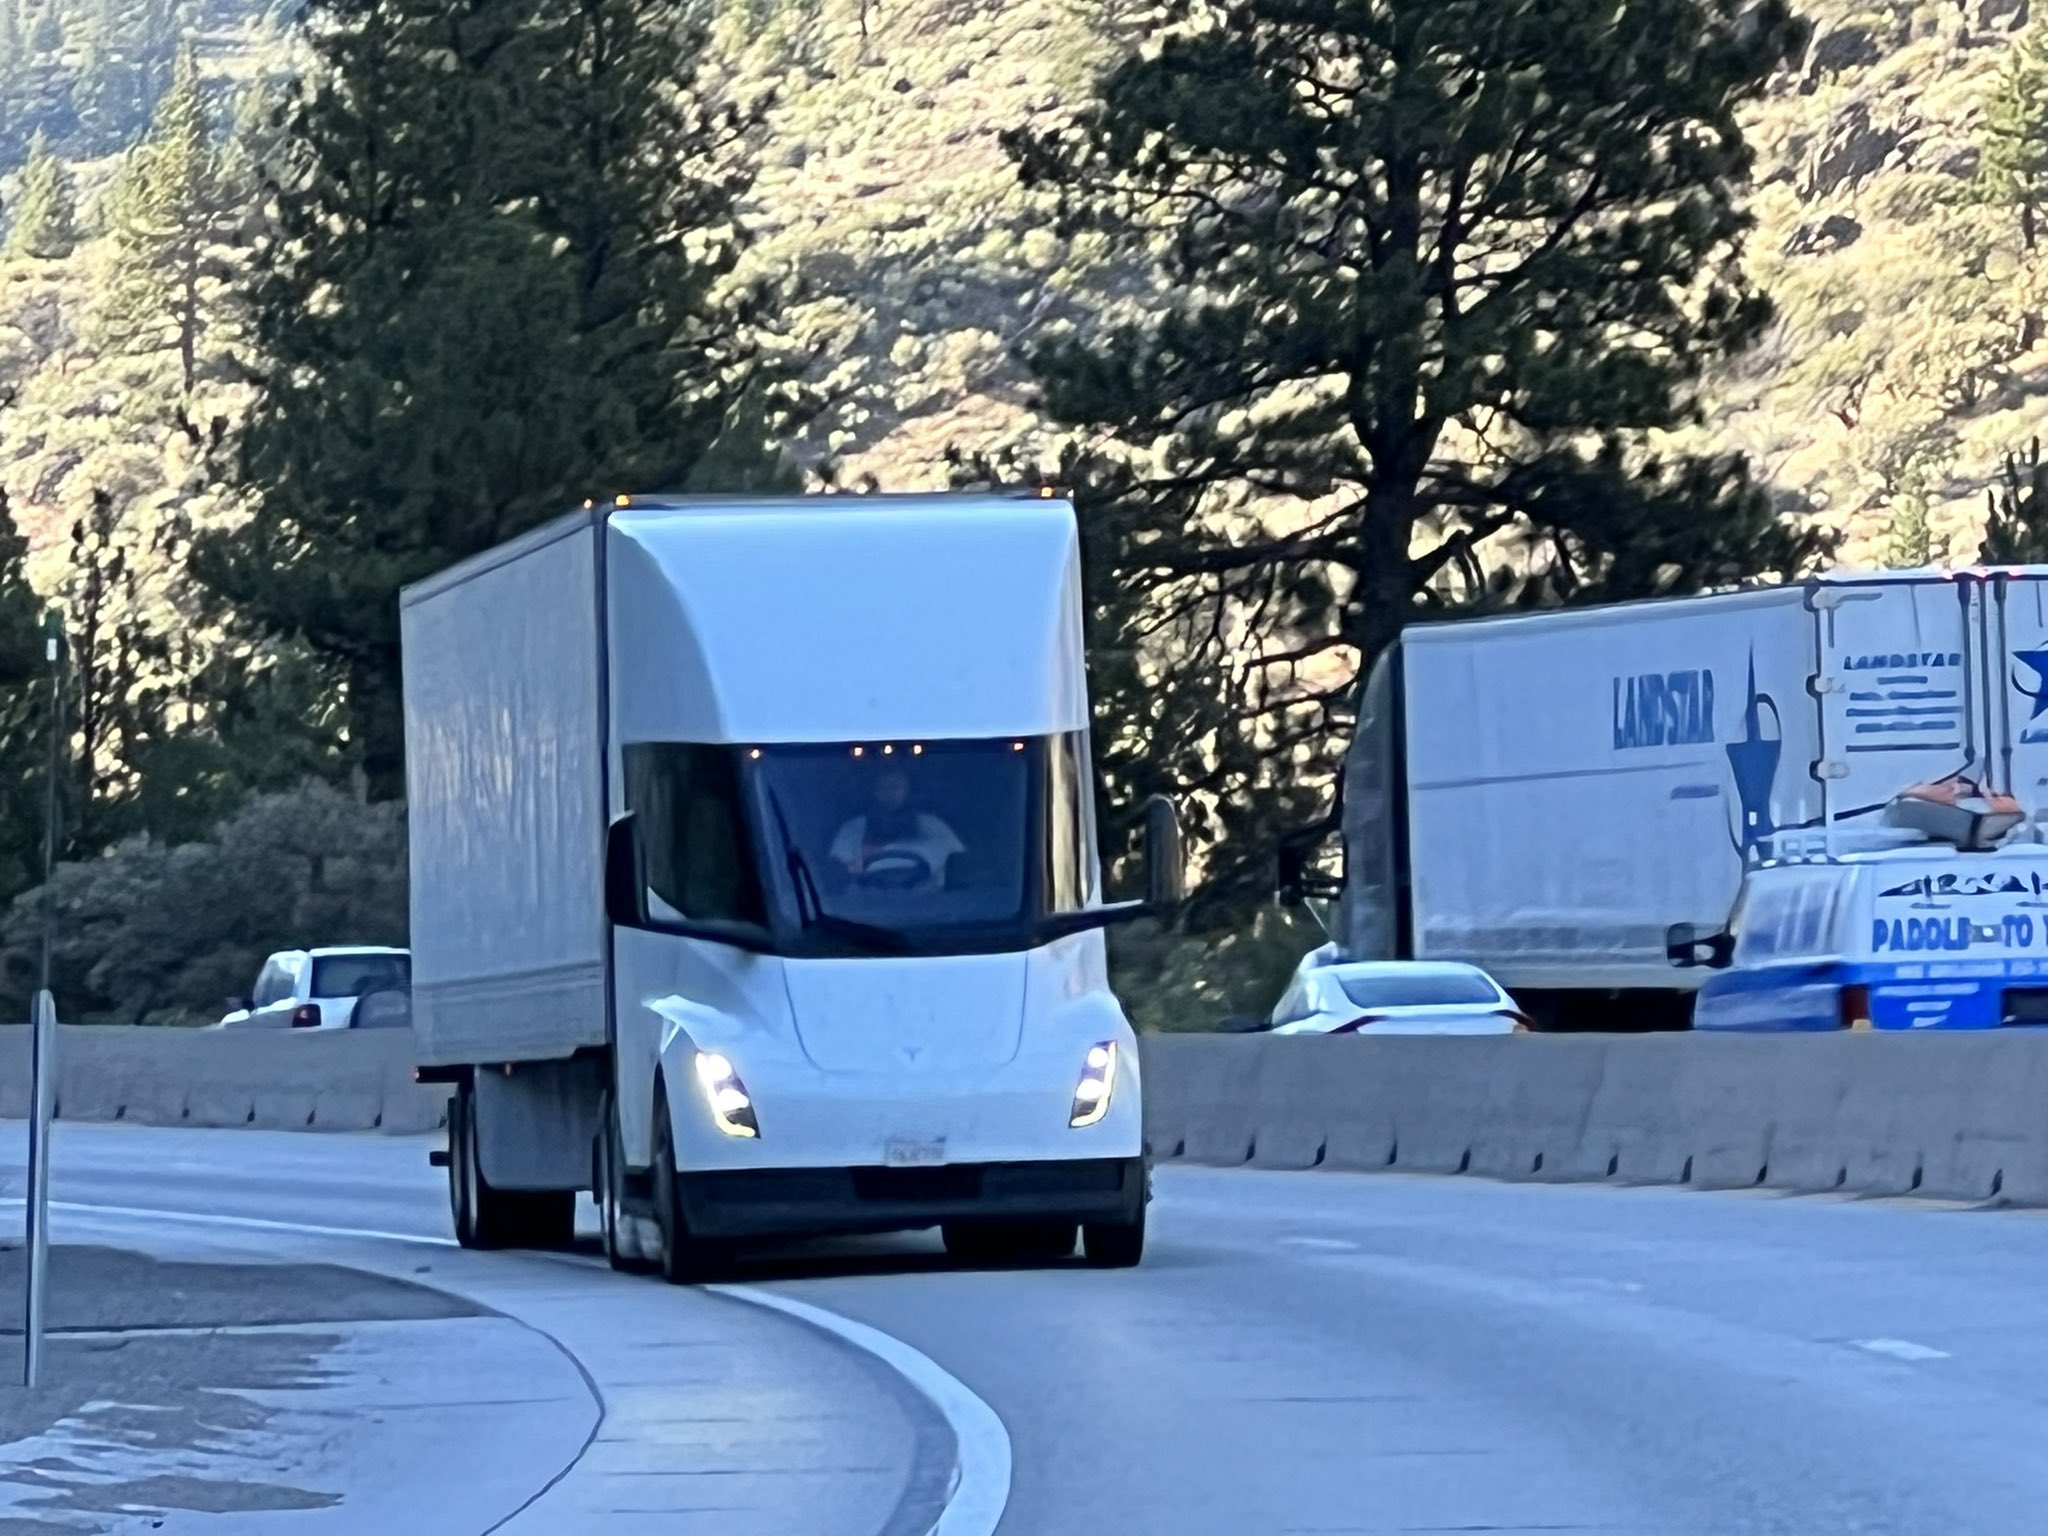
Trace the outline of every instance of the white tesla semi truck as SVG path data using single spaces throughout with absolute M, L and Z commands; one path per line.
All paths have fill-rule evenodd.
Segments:
M 447 1165 L 457 1237 L 469 1247 L 553 1245 L 570 1239 L 578 1193 L 595 1191 L 611 1260 L 686 1281 L 718 1269 L 741 1239 L 940 1227 L 951 1250 L 980 1255 L 1084 1253 L 1105 1266 L 1140 1261 L 1148 1190 L 1134 1033 L 1107 982 L 1104 928 L 1177 903 L 1182 879 L 1179 827 L 1166 801 L 1146 807 L 1146 898 L 1105 903 L 1096 843 L 1077 526 L 1066 501 L 1033 497 L 923 495 L 762 499 L 654 498 L 575 513 L 406 590 L 402 601 L 416 1030 L 421 1078 L 454 1084 Z

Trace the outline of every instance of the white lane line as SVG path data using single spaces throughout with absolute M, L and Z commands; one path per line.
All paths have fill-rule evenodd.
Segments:
M 1887 1338 L 1851 1341 L 1859 1348 L 1869 1352 L 1905 1361 L 1927 1361 L 1951 1358 L 1947 1352 L 1907 1340 Z
M 53 1211 L 148 1220 L 163 1220 L 205 1226 L 353 1239 L 370 1239 L 416 1245 L 456 1247 L 454 1238 L 393 1232 L 371 1229 L 337 1227 L 208 1213 L 59 1201 L 50 1202 Z M 14 1207 L 26 1204 L 21 1197 L 0 1199 L 0 1206 Z
M 956 1445 L 956 1464 L 952 1491 L 929 1536 L 993 1536 L 1005 1510 L 1012 1477 L 1012 1448 L 1005 1426 L 989 1405 L 927 1356 L 901 1340 L 856 1321 L 773 1292 L 749 1286 L 714 1285 L 709 1290 L 799 1319 L 870 1355 L 903 1377 L 940 1412 L 953 1432 Z
M 1358 1252 L 1361 1245 L 1352 1241 L 1305 1235 L 1291 1235 L 1280 1238 L 1281 1244 L 1308 1250 L 1330 1252 Z
M 942 1415 L 954 1435 L 957 1458 L 947 1504 L 926 1536 L 993 1536 L 1005 1510 L 1012 1477 L 1012 1449 L 1005 1425 L 990 1406 L 926 1355 L 889 1334 L 820 1308 L 755 1287 L 719 1285 L 703 1289 L 807 1322 L 870 1355 L 900 1375 Z M 377 1240 L 442 1247 L 458 1246 L 452 1238 L 204 1213 L 52 1201 L 54 1211 L 315 1236 Z M 17 1197 L 0 1205 L 24 1205 Z

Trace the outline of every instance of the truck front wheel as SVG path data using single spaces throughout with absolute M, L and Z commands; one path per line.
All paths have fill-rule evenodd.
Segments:
M 486 1180 L 480 1164 L 477 1102 L 471 1084 L 462 1084 L 451 1106 L 449 1119 L 451 1207 L 457 1240 L 465 1248 L 484 1250 L 514 1248 L 567 1248 L 574 1237 L 575 1191 L 528 1191 L 498 1190 Z
M 1081 1228 L 1082 1248 L 1088 1264 L 1099 1268 L 1133 1268 L 1142 1262 L 1146 1241 L 1147 1215 L 1150 1193 L 1150 1168 L 1142 1158 L 1131 1163 L 1127 1184 L 1130 1195 L 1124 1213 L 1108 1220 L 1084 1222 Z
M 731 1255 L 726 1246 L 691 1234 L 682 1209 L 672 1128 L 664 1087 L 658 1083 L 654 1116 L 654 1140 L 653 1195 L 660 1247 L 656 1265 L 667 1282 L 678 1285 L 694 1284 L 714 1279 L 731 1264 Z

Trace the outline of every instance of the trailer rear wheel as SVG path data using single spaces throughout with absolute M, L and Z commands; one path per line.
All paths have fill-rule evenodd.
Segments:
M 639 1242 L 636 1229 L 639 1224 L 624 1211 L 622 1197 L 623 1171 L 615 1100 L 609 1091 L 601 1100 L 599 1133 L 595 1151 L 594 1188 L 600 1213 L 603 1250 L 612 1269 L 622 1272 L 643 1273 L 651 1269 Z
M 660 1249 L 655 1266 L 669 1283 L 679 1285 L 694 1284 L 714 1279 L 730 1265 L 731 1254 L 728 1246 L 693 1235 L 689 1230 L 681 1205 L 673 1135 L 665 1088 L 658 1084 L 654 1117 L 654 1140 L 653 1195 Z
M 567 1248 L 574 1237 L 575 1191 L 501 1191 L 490 1185 L 481 1168 L 474 1089 L 467 1082 L 460 1087 L 450 1110 L 450 1158 L 451 1205 L 457 1240 L 463 1247 L 482 1250 L 514 1248 Z

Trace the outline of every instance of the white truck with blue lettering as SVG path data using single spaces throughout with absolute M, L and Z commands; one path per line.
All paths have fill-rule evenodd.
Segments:
M 1747 874 L 1766 862 L 1785 834 L 1805 833 L 1848 854 L 1904 789 L 1961 778 L 2016 796 L 2032 815 L 2048 802 L 2048 566 L 2017 569 L 1829 576 L 1780 587 L 1410 627 L 1368 674 L 1339 801 L 1344 865 L 1335 937 L 1346 959 L 1453 959 L 1477 963 L 1497 977 L 1545 1027 L 1685 1028 L 1705 968 L 1674 968 L 1666 952 L 1672 927 L 1724 933 Z M 1282 852 L 1282 897 L 1312 893 L 1313 831 Z M 2009 857 L 1926 850 L 1870 857 L 1999 863 Z
M 1694 1028 L 1757 1031 L 1976 1029 L 2048 1024 L 2048 846 L 2025 840 L 1981 853 L 1925 844 L 1774 862 L 1750 872 L 1728 928 L 1712 935 L 1673 934 L 1673 960 L 1714 969 L 1696 996 Z

